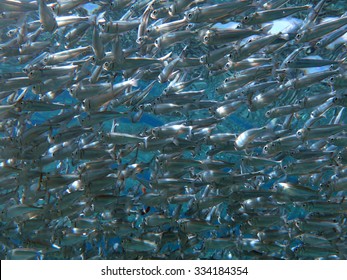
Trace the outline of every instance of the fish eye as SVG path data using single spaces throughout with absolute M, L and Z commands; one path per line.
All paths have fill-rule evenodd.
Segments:
M 208 42 L 209 41 L 209 37 L 208 36 L 204 36 L 204 42 Z
M 286 170 L 287 169 L 287 165 L 283 166 L 283 169 Z
M 328 80 L 332 83 L 334 82 L 334 77 L 332 77 Z
M 295 38 L 297 39 L 295 40 L 300 40 L 302 36 L 300 33 L 298 34 L 297 34 Z
M 316 47 L 320 47 L 321 46 L 321 42 L 319 40 L 316 44 Z
M 308 47 L 305 52 L 307 55 L 308 55 L 314 52 L 315 50 L 316 49 L 312 47 Z
M 267 151 L 268 150 L 268 146 L 266 146 L 268 145 L 264 146 L 264 150 Z
M 159 46 L 157 45 L 159 45 L 159 40 L 157 38 L 155 41 L 155 45 Z
M 154 10 L 153 13 L 154 15 L 158 14 L 157 10 Z
M 297 133 L 298 136 L 301 136 L 302 134 L 301 130 L 300 132 L 299 130 Z
M 268 111 L 264 114 L 268 117 L 270 117 L 271 113 L 271 110 Z
M 192 13 L 188 13 L 188 19 L 192 19 L 193 15 Z
M 249 19 L 248 15 L 247 17 L 246 15 L 243 20 L 245 22 L 247 22 Z

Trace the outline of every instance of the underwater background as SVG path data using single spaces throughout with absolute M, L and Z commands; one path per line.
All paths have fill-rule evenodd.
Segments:
M 347 128 L 346 117 L 347 96 L 346 53 L 347 27 L 346 2 L 341 0 L 302 1 L 290 0 L 257 1 L 253 0 L 214 1 L 108 0 L 92 1 L 84 0 L 60 1 L 0 0 L 0 259 L 7 259 L 260 259 L 346 259 Z

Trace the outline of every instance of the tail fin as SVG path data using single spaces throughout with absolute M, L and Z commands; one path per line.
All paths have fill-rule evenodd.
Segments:
M 139 79 L 136 79 L 134 78 L 130 80 L 132 88 L 133 87 L 138 87 L 138 83 Z
M 163 63 L 165 61 L 171 56 L 172 52 L 167 53 L 169 54 L 163 56 L 163 57 L 158 58 L 158 60 L 162 61 Z

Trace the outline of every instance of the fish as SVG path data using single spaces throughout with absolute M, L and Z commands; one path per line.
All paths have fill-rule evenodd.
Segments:
M 304 30 L 296 35 L 296 40 L 299 42 L 305 42 L 322 37 L 327 34 L 345 25 L 347 20 L 345 16 L 343 16 L 339 18 L 331 21 L 321 23 L 315 26 L 313 26 Z
M 316 1 L 312 3 L 282 0 L 257 1 L 247 0 L 220 1 L 90 0 L 3 0 L 0 4 L 0 190 L 1 243 L 0 254 L 3 259 L 61 260 L 84 259 L 116 260 L 121 259 L 216 259 L 220 260 L 265 259 L 299 260 L 314 259 L 346 259 L 345 240 L 346 233 L 347 135 L 346 112 L 347 103 L 346 44 L 346 6 L 344 1 Z
M 216 28 L 212 28 L 205 31 L 202 31 L 200 36 L 203 43 L 207 45 L 215 45 L 232 42 L 246 38 L 253 35 L 259 35 L 265 32 L 264 31 L 263 29 L 258 30 L 244 29 L 226 29 Z
M 325 48 L 330 44 L 337 40 L 337 39 L 345 34 L 347 29 L 346 25 L 345 25 L 330 33 L 324 36 L 316 42 L 315 47 L 319 49 L 324 48 Z
M 253 54 L 254 53 L 271 44 L 280 37 L 280 34 L 273 34 L 275 35 L 262 36 L 264 37 L 257 38 L 253 40 L 251 39 L 245 44 L 235 49 L 230 51 L 229 55 L 229 59 L 233 62 L 242 61 L 242 60 L 247 58 Z
M 235 13 L 240 13 L 240 10 L 247 9 L 252 3 L 252 1 L 244 0 L 240 1 L 234 1 L 230 3 L 222 3 L 209 6 L 197 7 L 190 9 L 184 14 L 189 22 L 198 22 L 213 21 L 218 19 L 232 16 Z
M 40 0 L 38 1 L 39 9 L 40 21 L 42 25 L 44 31 L 51 32 L 55 31 L 58 27 L 58 24 L 56 19 L 51 8 L 48 7 L 45 0 Z
M 309 4 L 304 6 L 290 7 L 282 8 L 278 8 L 271 10 L 266 10 L 254 13 L 244 17 L 242 21 L 242 23 L 246 25 L 250 25 L 259 24 L 271 21 L 285 17 L 297 12 L 304 11 L 310 8 Z

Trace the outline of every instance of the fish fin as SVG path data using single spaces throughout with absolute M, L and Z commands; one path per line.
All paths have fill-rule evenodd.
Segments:
M 172 54 L 172 52 L 167 53 L 169 54 L 163 56 L 163 57 L 158 58 L 158 60 L 162 61 L 166 67 L 165 62 L 167 63 L 167 61 L 166 61 Z
M 146 136 L 145 138 L 144 136 L 144 146 L 146 150 L 148 146 L 148 140 L 150 136 Z
M 182 61 L 185 57 L 186 59 L 187 54 L 187 50 L 189 46 L 190 45 L 186 45 L 181 52 L 179 56 L 180 57 L 180 61 Z
M 170 81 L 176 77 L 176 74 L 177 76 L 180 72 L 180 70 L 175 70 L 177 71 L 172 72 L 169 77 L 168 80 L 170 80 Z
M 179 140 L 178 142 L 177 138 L 173 138 L 172 143 L 177 146 L 179 145 Z
M 266 34 L 270 31 L 273 26 L 273 24 L 269 24 L 265 26 L 258 30 L 262 33 L 265 33 Z

